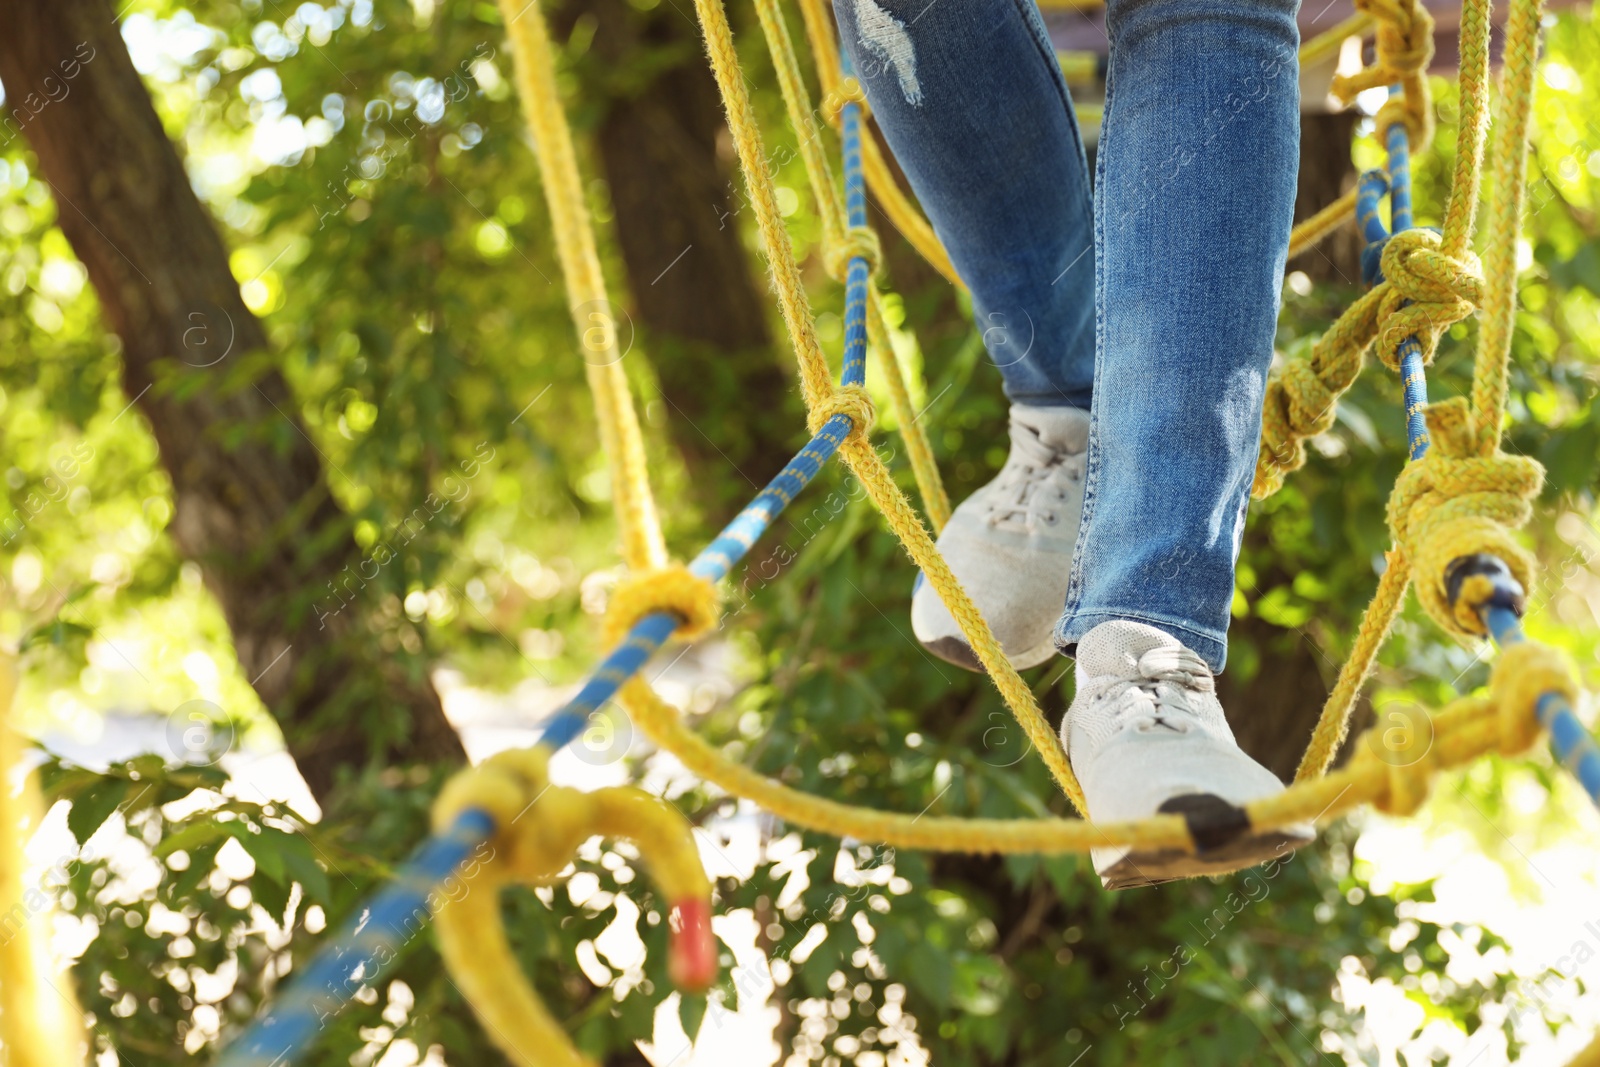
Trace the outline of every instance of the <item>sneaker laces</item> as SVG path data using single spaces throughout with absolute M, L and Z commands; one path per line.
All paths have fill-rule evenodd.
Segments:
M 1211 670 L 1198 654 L 1186 647 L 1175 645 L 1150 649 L 1139 656 L 1136 666 L 1137 676 L 1116 678 L 1107 687 L 1099 699 L 1114 702 L 1113 714 L 1119 727 L 1131 726 L 1142 732 L 1164 729 L 1185 734 L 1198 720 L 1200 712 L 1190 701 L 1190 693 L 1215 693 L 1215 682 Z M 1168 711 L 1180 713 L 1167 716 Z
M 1012 526 L 1029 533 L 1040 523 L 1053 526 L 1060 520 L 1060 507 L 1069 498 L 1068 483 L 1080 481 L 1084 473 L 1085 452 L 1072 453 L 1046 444 L 1034 428 L 1013 418 L 1011 425 L 1011 454 L 994 487 L 997 499 L 989 504 L 987 522 L 991 527 Z

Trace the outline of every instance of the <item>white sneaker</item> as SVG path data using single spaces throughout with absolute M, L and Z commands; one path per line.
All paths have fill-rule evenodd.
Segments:
M 1038 665 L 1056 654 L 1052 633 L 1063 608 L 1082 508 L 1089 414 L 1079 408 L 1012 405 L 1010 412 L 1010 456 L 998 475 L 957 507 L 937 542 L 950 567 L 988 623 L 1012 665 L 1021 670 Z M 944 661 L 979 672 L 983 668 L 953 617 L 928 582 L 919 574 L 912 601 L 912 630 L 921 644 Z
M 1165 812 L 1185 815 L 1200 852 L 1120 846 L 1094 850 L 1091 857 L 1106 889 L 1121 889 L 1201 875 L 1222 874 L 1283 857 L 1315 838 L 1311 823 L 1260 832 L 1252 831 L 1243 804 L 1284 791 L 1278 777 L 1239 749 L 1216 696 L 1213 675 L 1200 656 L 1163 631 L 1142 623 L 1114 620 L 1095 626 L 1079 641 L 1076 661 L 1077 691 L 1062 724 L 1062 739 L 1086 797 L 1089 817 L 1101 821 L 1134 820 Z

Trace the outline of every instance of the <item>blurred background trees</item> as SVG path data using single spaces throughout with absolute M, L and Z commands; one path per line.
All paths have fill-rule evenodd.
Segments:
M 45 740 L 62 850 L 40 862 L 71 918 L 64 936 L 99 1045 L 133 1063 L 206 1062 L 423 833 L 433 788 L 463 756 L 447 711 L 476 753 L 526 737 L 597 652 L 593 622 L 617 573 L 608 488 L 495 5 L 466 0 L 265 3 L 67 0 L 0 10 L 0 439 L 11 506 L 0 536 L 0 628 L 24 650 L 23 727 Z M 590 847 L 569 890 L 509 893 L 507 915 L 531 974 L 586 1049 L 607 1063 L 688 1063 L 686 1030 L 709 1049 L 758 1015 L 775 1038 L 735 1062 L 965 1064 L 1379 1062 L 1408 1041 L 1409 1057 L 1546 1052 L 1592 970 L 1533 967 L 1508 940 L 1516 923 L 1455 919 L 1450 868 L 1395 865 L 1397 831 L 1375 818 L 1338 826 L 1287 864 L 1250 875 L 1107 896 L 1077 860 L 899 855 L 791 831 L 687 778 L 618 723 L 562 772 L 662 789 L 701 825 L 730 953 L 724 984 L 707 1000 L 677 998 L 665 981 L 660 907 L 626 849 Z M 672 0 L 570 0 L 550 7 L 627 347 L 673 547 L 686 556 L 803 442 L 803 420 L 695 28 Z M 895 810 L 1007 816 L 1064 809 L 987 683 L 921 655 L 905 629 L 913 570 L 842 472 L 831 468 L 753 555 L 724 636 L 667 675 L 668 692 L 738 758 L 797 786 Z M 1543 460 L 1551 475 L 1530 537 L 1548 566 L 1529 628 L 1574 653 L 1595 686 L 1600 600 L 1596 500 L 1600 151 L 1588 120 L 1600 99 L 1600 38 L 1586 6 L 1553 20 L 1540 89 L 1509 445 Z M 1245 746 L 1287 775 L 1349 641 L 1387 542 L 1382 505 L 1403 457 L 1398 384 L 1374 370 L 1356 386 L 1304 471 L 1250 519 L 1224 696 Z M 1546 762 L 1484 765 L 1448 781 L 1421 821 L 1435 840 L 1470 843 L 1455 863 L 1533 908 L 1588 885 L 1551 857 L 1597 824 Z M 964 304 L 889 238 L 892 324 L 928 379 L 918 400 L 956 500 L 1003 462 L 1004 402 Z M 497 1062 L 424 937 L 324 1033 L 312 1063 Z M 820 267 L 817 221 L 756 33 L 741 38 L 826 344 L 841 346 L 840 294 Z M 1483 657 L 1406 614 L 1371 698 L 1382 713 L 1483 684 Z M 1291 273 L 1279 347 L 1298 354 L 1353 296 L 1350 287 Z M 1453 158 L 1453 87 L 1436 82 L 1441 136 L 1416 165 L 1421 223 L 1437 222 Z M 1441 347 L 1433 395 L 1461 393 L 1476 328 L 1460 324 Z M 311 792 L 265 790 L 252 768 L 284 743 Z M 1061 662 L 1030 675 L 1052 716 L 1072 695 Z M 1382 161 L 1365 119 L 1351 166 Z M 107 740 L 125 727 L 157 752 L 139 758 Z

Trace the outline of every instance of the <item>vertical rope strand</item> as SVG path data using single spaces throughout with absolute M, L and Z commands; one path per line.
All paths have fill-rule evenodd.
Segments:
M 840 250 L 847 229 L 866 225 L 864 200 L 855 213 L 860 218 L 847 218 L 846 207 L 823 146 L 823 135 L 802 76 L 799 60 L 777 0 L 758 0 L 755 5 L 787 112 L 822 220 L 823 240 L 831 261 Z M 882 319 L 880 299 L 875 287 L 869 290 L 868 346 L 884 373 L 892 405 L 925 510 L 935 531 L 942 530 L 951 509 L 929 442 L 911 404 L 906 383 L 909 372 L 894 349 Z M 871 134 L 860 128 L 845 150 L 861 153 Z M 838 93 L 837 58 L 835 54 L 831 75 L 820 78 L 825 87 L 833 78 L 833 95 Z
M 586 365 L 586 376 L 595 401 L 602 445 L 611 467 L 612 492 L 626 563 L 636 572 L 665 566 L 667 555 L 650 484 L 643 440 L 617 343 L 615 323 L 605 285 L 592 223 L 584 198 L 570 130 L 559 97 L 548 30 L 537 2 L 521 6 L 514 0 L 498 0 L 511 42 L 520 100 L 539 157 L 545 193 L 569 301 Z
M 1508 368 L 1518 289 L 1516 252 L 1524 201 L 1530 119 L 1542 0 L 1512 0 L 1505 30 L 1504 66 L 1501 79 L 1501 103 L 1491 156 L 1492 169 L 1487 241 L 1484 259 L 1486 290 L 1473 378 L 1472 401 L 1480 433 L 1480 446 L 1486 455 L 1499 447 L 1506 408 L 1508 387 Z
M 695 0 L 714 74 L 722 92 L 732 133 L 785 319 L 800 365 L 808 406 L 814 411 L 831 397 L 833 387 L 816 338 L 812 316 L 788 235 L 781 225 L 772 178 L 764 164 L 764 149 L 721 0 Z M 1025 682 L 1009 663 L 989 627 L 936 548 L 928 532 L 867 440 L 853 434 L 839 450 L 912 558 L 941 597 L 1012 712 L 1062 788 L 1081 813 L 1086 809 L 1083 794 L 1059 742 Z
M 1490 109 L 1486 103 L 1490 64 L 1490 14 L 1487 3 L 1470 3 L 1463 6 L 1459 38 L 1459 57 L 1458 128 L 1455 164 L 1444 220 L 1441 250 L 1446 257 L 1458 259 L 1467 251 L 1471 241 L 1481 190 L 1482 165 L 1490 120 Z

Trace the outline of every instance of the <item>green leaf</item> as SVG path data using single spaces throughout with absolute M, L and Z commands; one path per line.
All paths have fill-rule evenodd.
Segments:
M 331 890 L 327 874 L 314 858 L 310 842 L 300 836 L 291 836 L 291 842 L 284 845 L 282 852 L 284 867 L 289 877 L 301 884 L 309 901 L 323 903 L 329 903 L 331 896 Z
M 208 843 L 198 845 L 189 852 L 189 865 L 187 869 L 174 875 L 171 882 L 171 893 L 174 901 L 183 902 L 191 898 L 201 884 L 215 868 L 216 858 L 223 842 L 219 839 Z
M 705 995 L 684 993 L 681 997 L 680 1006 L 680 1019 L 686 1034 L 691 1041 L 695 1040 L 699 1033 L 705 1018 L 707 1009 L 707 999 Z
M 68 827 L 81 848 L 119 806 L 127 794 L 130 783 L 121 778 L 102 778 L 97 782 L 90 785 L 73 798 L 67 817 Z
M 286 842 L 294 840 L 293 835 L 268 827 L 257 833 L 241 833 L 237 835 L 245 849 L 256 863 L 258 873 L 279 882 L 285 882 L 287 873 L 285 860 Z
M 951 1004 L 953 983 L 953 968 L 949 954 L 938 949 L 927 941 L 923 940 L 913 945 L 905 956 L 905 979 L 939 1008 L 947 1007 Z
M 221 839 L 232 835 L 231 824 L 222 824 L 211 817 L 190 823 L 165 835 L 154 849 L 154 855 L 164 858 L 179 850 L 192 851 L 213 842 L 220 844 Z

